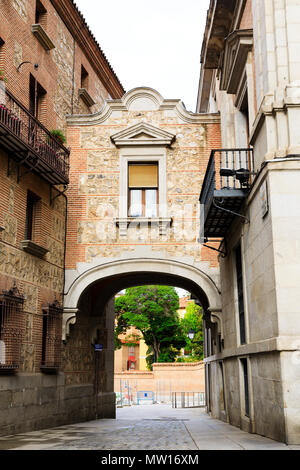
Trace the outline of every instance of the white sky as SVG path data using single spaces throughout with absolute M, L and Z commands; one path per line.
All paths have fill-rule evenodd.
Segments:
M 139 86 L 148 86 L 155 89 L 165 98 L 178 98 L 182 100 L 188 110 L 195 112 L 200 68 L 200 54 L 209 0 L 110 0 L 106 1 L 92 0 L 74 0 L 84 16 L 91 30 L 126 91 Z

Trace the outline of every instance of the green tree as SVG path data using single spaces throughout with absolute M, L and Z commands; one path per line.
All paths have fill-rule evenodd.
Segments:
M 142 333 L 145 342 L 148 347 L 147 356 L 147 364 L 150 369 L 153 362 L 174 362 L 177 355 L 180 349 L 185 346 L 186 342 L 181 326 L 178 314 L 179 303 L 179 299 L 175 288 L 167 286 L 140 286 L 126 289 L 125 295 L 118 297 L 115 302 L 115 309 L 117 317 L 117 325 L 115 331 L 115 344 L 118 349 L 121 345 L 118 335 L 124 333 L 132 325 Z
M 183 319 L 181 319 L 181 326 L 185 336 L 186 336 L 186 345 L 185 349 L 191 352 L 189 358 L 186 358 L 185 361 L 190 362 L 200 361 L 203 360 L 203 333 L 202 308 L 194 303 L 189 302 L 187 306 L 185 315 Z M 189 339 L 188 336 L 190 329 L 193 329 L 195 333 L 193 340 Z

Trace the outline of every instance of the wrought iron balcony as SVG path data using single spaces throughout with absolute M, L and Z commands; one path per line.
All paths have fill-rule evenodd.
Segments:
M 69 160 L 70 150 L 65 147 L 33 116 L 29 112 L 11 93 L 6 90 L 0 81 L 0 146 L 20 165 L 24 165 L 45 179 L 52 184 L 68 184 L 69 180 L 68 176 L 69 172 Z
M 200 213 L 202 228 L 202 237 L 207 238 L 223 238 L 232 222 L 239 212 L 250 189 L 253 178 L 253 149 L 222 149 L 212 150 L 206 173 L 204 179 L 200 196 Z

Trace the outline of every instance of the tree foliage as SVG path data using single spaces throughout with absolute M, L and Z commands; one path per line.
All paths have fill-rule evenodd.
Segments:
M 202 308 L 196 304 L 191 302 L 187 304 L 186 313 L 183 319 L 181 319 L 181 326 L 185 336 L 187 338 L 185 350 L 191 351 L 189 357 L 184 359 L 180 358 L 181 361 L 190 362 L 200 361 L 203 360 L 203 335 Z M 194 339 L 192 340 L 188 338 L 188 334 L 191 328 L 195 333 Z
M 115 309 L 117 317 L 117 326 L 115 330 L 115 343 L 116 347 L 120 347 L 121 343 L 117 336 L 126 332 L 129 327 L 133 326 L 139 330 L 142 334 L 145 342 L 148 347 L 147 356 L 147 364 L 150 369 L 153 362 L 174 362 L 179 350 L 186 345 L 186 340 L 183 333 L 178 315 L 179 301 L 178 295 L 175 288 L 167 286 L 151 286 L 141 286 L 126 289 L 125 295 L 118 297 L 115 303 Z

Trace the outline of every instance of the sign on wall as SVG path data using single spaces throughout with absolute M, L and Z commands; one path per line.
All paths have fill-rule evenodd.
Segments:
M 261 186 L 260 191 L 261 203 L 262 219 L 268 213 L 269 207 L 268 200 L 267 181 L 265 180 Z

